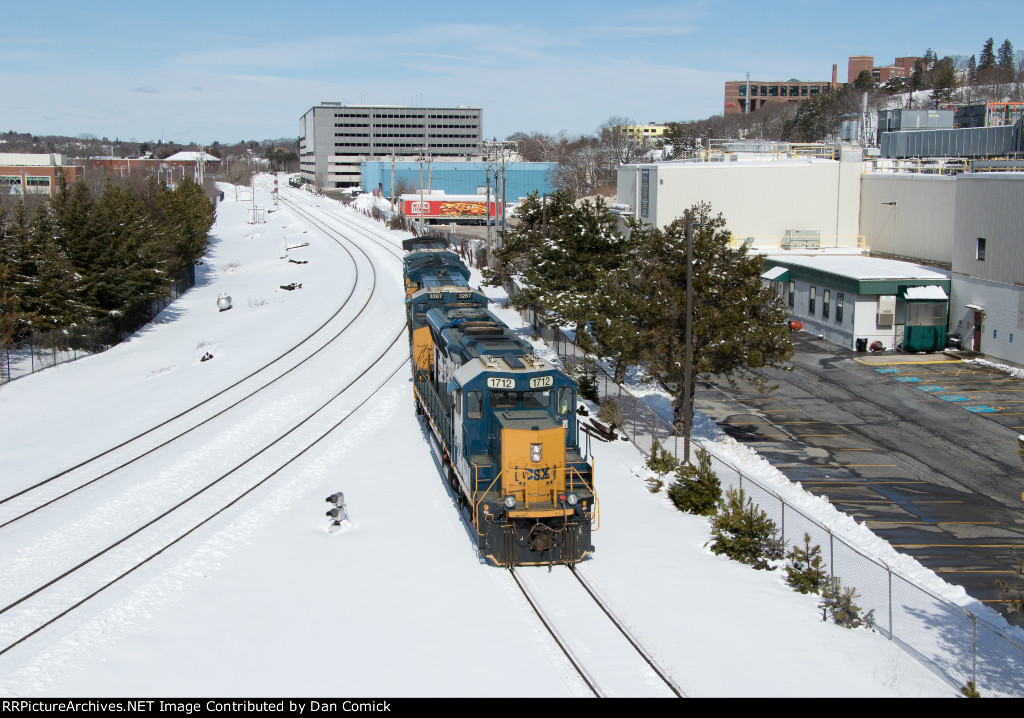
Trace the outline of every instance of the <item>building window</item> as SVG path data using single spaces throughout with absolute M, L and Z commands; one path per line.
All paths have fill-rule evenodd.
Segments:
M 769 87 L 768 95 L 772 97 L 778 96 L 779 92 L 779 87 L 774 85 Z
M 841 324 L 843 320 L 843 309 L 844 297 L 843 293 L 837 293 L 836 298 L 836 322 Z
M 976 259 L 980 261 L 985 261 L 986 243 L 986 238 L 977 238 Z
M 816 286 L 810 286 L 809 291 L 808 313 L 813 316 L 815 312 L 816 290 Z
M 810 86 L 810 95 L 813 96 L 819 94 L 819 86 Z
M 789 289 L 788 304 L 792 309 L 795 305 L 795 282 L 791 281 L 789 284 Z
M 768 87 L 767 85 L 764 85 L 760 86 L 760 95 L 763 96 L 767 96 L 768 94 Z
M 741 98 L 746 96 L 746 85 L 740 85 L 738 89 L 738 94 Z
M 808 87 L 810 86 L 804 85 L 800 87 L 800 95 L 804 97 L 808 96 Z
M 789 93 L 790 97 L 795 97 L 799 96 L 799 86 L 791 86 L 790 89 Z
M 830 290 L 826 288 L 823 292 L 822 312 L 822 316 L 825 320 L 829 318 L 830 310 Z
M 752 95 L 750 96 L 757 96 L 758 94 L 758 86 L 754 85 L 752 85 L 750 89 L 751 90 L 750 94 Z M 744 88 L 745 90 L 745 85 Z

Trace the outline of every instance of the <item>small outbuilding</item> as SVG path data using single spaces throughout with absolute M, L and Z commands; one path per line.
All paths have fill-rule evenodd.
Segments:
M 950 272 L 912 263 L 857 255 L 820 254 L 814 255 L 773 255 L 766 256 L 762 280 L 774 286 L 776 295 L 783 298 L 790 309 L 791 318 L 802 323 L 805 330 L 845 347 L 865 351 L 870 348 L 912 351 L 938 351 L 945 348 L 950 286 Z

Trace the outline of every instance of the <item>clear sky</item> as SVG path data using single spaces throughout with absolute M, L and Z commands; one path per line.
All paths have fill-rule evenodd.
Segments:
M 930 47 L 938 54 L 977 54 L 986 39 L 994 35 L 996 48 L 1007 38 L 1024 51 L 1024 3 L 1019 0 L 908 0 L 885 4 L 796 0 L 711 2 L 703 0 L 649 4 L 602 0 L 518 0 L 514 2 L 326 2 L 206 1 L 181 0 L 157 4 L 103 0 L 8 1 L 0 17 L 0 130 L 65 135 L 91 134 L 121 139 L 220 142 L 297 136 L 299 116 L 321 101 L 432 106 L 467 105 L 483 107 L 484 134 L 501 138 L 515 131 L 590 133 L 612 115 L 644 122 L 700 119 L 722 111 L 724 81 L 744 78 L 830 80 L 832 63 L 838 64 L 838 79 L 845 82 L 849 55 L 874 55 L 877 64 L 890 64 L 896 56 L 921 55 Z

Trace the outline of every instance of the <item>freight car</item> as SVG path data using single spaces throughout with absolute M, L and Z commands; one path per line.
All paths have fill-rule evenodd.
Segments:
M 413 241 L 406 245 L 406 279 L 416 411 L 424 417 L 433 448 L 459 501 L 468 511 L 482 556 L 499 566 L 575 564 L 592 553 L 591 532 L 596 529 L 599 514 L 592 461 L 580 443 L 575 414 L 577 387 L 572 379 L 556 367 L 534 355 L 532 347 L 517 336 L 486 308 L 486 297 L 465 285 L 469 272 L 454 253 Z

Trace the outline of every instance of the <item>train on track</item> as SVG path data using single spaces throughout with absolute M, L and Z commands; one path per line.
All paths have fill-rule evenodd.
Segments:
M 576 414 L 577 385 L 569 375 L 534 354 L 533 349 L 489 310 L 486 295 L 469 287 L 470 270 L 443 240 L 416 238 L 403 242 L 406 301 L 416 412 L 424 419 L 433 449 L 461 506 L 468 510 L 482 556 L 499 566 L 575 564 L 593 552 L 591 533 L 599 523 L 599 505 L 594 489 L 593 462 L 580 444 Z

